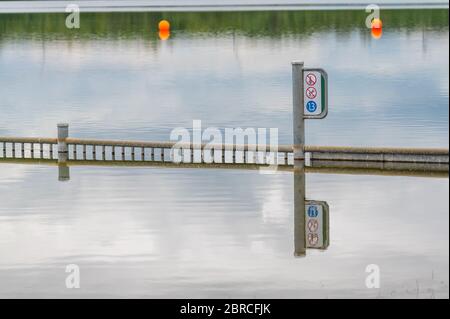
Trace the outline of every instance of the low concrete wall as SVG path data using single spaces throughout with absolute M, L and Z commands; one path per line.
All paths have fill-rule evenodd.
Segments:
M 306 147 L 306 151 L 311 153 L 311 160 L 344 161 L 382 162 L 424 163 L 430 163 L 449 164 L 449 154 L 448 149 L 431 149 L 409 148 L 369 148 L 363 147 L 359 148 L 353 147 L 329 147 L 316 146 L 312 147 Z
M 428 148 L 391 148 L 369 147 L 348 147 L 326 146 L 305 146 L 305 152 L 310 154 L 310 160 L 335 161 L 381 162 L 410 163 L 426 163 L 449 164 L 449 149 Z M 69 137 L 64 140 L 67 145 L 100 146 L 104 146 L 130 148 L 171 149 L 178 143 L 174 142 L 155 142 L 133 141 L 85 139 L 71 138 Z M 256 145 L 219 145 L 205 144 L 197 145 L 190 143 L 177 144 L 179 148 L 186 149 L 203 149 L 229 151 L 258 151 L 269 152 L 274 151 L 269 144 L 263 147 Z M 17 144 L 37 144 L 46 144 L 53 145 L 58 143 L 57 138 L 4 137 L 0 137 L 0 151 L 5 151 L 5 145 L 9 143 L 15 148 Z M 277 153 L 292 153 L 293 148 L 292 145 L 278 145 Z

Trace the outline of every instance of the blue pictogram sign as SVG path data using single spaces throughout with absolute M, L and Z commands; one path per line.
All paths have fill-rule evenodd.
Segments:
M 319 212 L 316 206 L 309 206 L 308 211 L 308 215 L 310 218 L 314 218 L 318 216 Z
M 308 101 L 306 105 L 307 110 L 310 112 L 315 112 L 317 110 L 317 106 L 316 102 L 312 101 Z

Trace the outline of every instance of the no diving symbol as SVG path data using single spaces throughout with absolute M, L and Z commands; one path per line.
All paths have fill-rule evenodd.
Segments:
M 314 220 L 309 220 L 307 225 L 310 232 L 316 232 L 318 230 L 319 226 L 319 222 L 317 220 L 313 219 Z
M 316 76 L 312 73 L 308 73 L 310 74 L 307 74 L 306 79 L 306 83 L 308 86 L 312 86 L 316 84 L 317 80 Z
M 317 95 L 317 90 L 313 87 L 308 87 L 306 90 L 306 96 L 310 99 L 314 99 Z

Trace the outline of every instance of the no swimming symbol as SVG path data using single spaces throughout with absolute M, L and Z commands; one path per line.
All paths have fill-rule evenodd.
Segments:
M 306 81 L 305 79 L 307 85 L 310 86 L 314 86 L 316 84 L 317 80 L 316 76 L 312 73 L 308 73 L 310 74 L 307 74 L 306 79 Z

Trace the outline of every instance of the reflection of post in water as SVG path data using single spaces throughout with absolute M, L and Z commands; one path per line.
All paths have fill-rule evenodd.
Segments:
M 306 250 L 311 248 L 324 250 L 328 248 L 329 244 L 329 208 L 327 203 L 323 201 L 315 201 L 305 200 L 306 193 L 305 170 L 305 162 L 302 160 L 296 160 L 294 163 L 294 247 L 294 255 L 297 257 L 306 256 Z
M 58 162 L 58 173 L 59 171 L 58 180 L 61 181 L 69 181 L 70 179 L 70 171 L 69 167 L 65 161 L 63 162 L 60 161 L 61 157 L 61 155 L 59 155 Z M 67 155 L 66 156 L 67 158 Z
M 306 255 L 306 242 L 305 223 L 306 219 L 305 210 L 305 164 L 303 160 L 295 160 L 294 163 L 294 246 L 295 244 L 294 256 L 298 257 Z
M 58 166 L 59 176 L 58 181 L 66 181 L 70 180 L 70 170 L 67 164 L 68 156 L 68 146 L 66 142 L 66 138 L 68 137 L 68 124 L 58 124 Z

